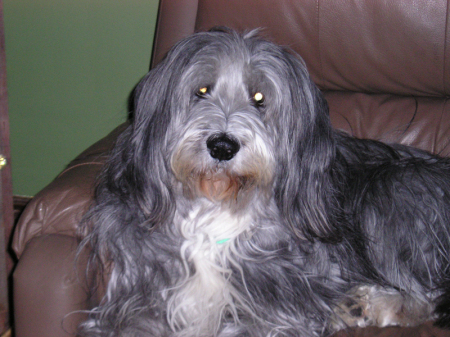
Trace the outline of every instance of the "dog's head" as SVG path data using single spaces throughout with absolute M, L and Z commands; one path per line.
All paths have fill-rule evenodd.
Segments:
M 334 156 L 334 143 L 325 101 L 311 80 L 302 59 L 290 52 L 261 38 L 254 32 L 243 35 L 225 29 L 191 35 L 174 46 L 163 61 L 142 80 L 136 91 L 134 123 L 119 145 L 123 163 L 121 176 L 137 195 L 143 213 L 156 222 L 166 218 L 176 200 L 175 184 L 181 186 L 186 198 L 207 198 L 215 202 L 228 202 L 252 192 L 275 199 L 284 220 L 302 237 L 329 237 L 332 228 L 327 213 L 333 197 L 329 190 L 329 169 Z

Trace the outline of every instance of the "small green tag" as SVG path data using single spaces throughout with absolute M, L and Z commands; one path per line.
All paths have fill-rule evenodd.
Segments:
M 222 244 L 230 240 L 230 238 L 225 238 L 227 239 L 223 239 L 215 242 L 217 243 L 215 244 Z

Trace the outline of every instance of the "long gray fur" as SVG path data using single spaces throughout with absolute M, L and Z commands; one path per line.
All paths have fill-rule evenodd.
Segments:
M 95 204 L 86 217 L 87 235 L 80 246 L 92 249 L 91 268 L 109 278 L 104 298 L 80 329 L 80 336 L 164 337 L 201 336 L 316 336 L 328 333 L 334 308 L 350 289 L 361 284 L 377 285 L 407 293 L 436 305 L 441 326 L 449 325 L 449 274 L 448 267 L 450 204 L 450 162 L 421 151 L 397 145 L 392 147 L 377 142 L 354 139 L 333 130 L 330 124 L 327 105 L 321 93 L 311 80 L 304 63 L 297 55 L 261 38 L 254 32 L 242 35 L 226 29 L 194 34 L 173 47 L 164 60 L 142 80 L 136 91 L 134 118 L 130 127 L 121 135 L 99 180 Z M 206 143 L 214 135 L 225 135 L 239 143 L 239 150 L 230 161 L 213 159 Z M 264 94 L 264 102 L 257 102 L 252 98 L 256 92 Z M 199 94 L 199 88 L 207 88 L 207 94 Z

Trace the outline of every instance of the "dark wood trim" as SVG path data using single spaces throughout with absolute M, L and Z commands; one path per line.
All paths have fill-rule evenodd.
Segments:
M 7 162 L 6 166 L 1 170 L 2 186 L 2 204 L 3 218 L 6 230 L 5 234 L 9 237 L 12 229 L 14 219 L 13 214 L 12 182 L 11 175 L 11 168 L 10 145 L 9 139 L 10 135 L 9 130 L 9 122 L 8 107 L 7 92 L 6 65 L 5 42 L 3 20 L 3 5 L 2 0 L 0 0 L 0 153 L 6 158 Z
M 3 166 L 0 171 L 1 178 L 0 183 L 0 212 L 1 216 L 0 221 L 0 311 L 0 334 L 9 327 L 9 319 L 7 279 L 7 264 L 11 265 L 11 260 L 6 261 L 6 246 L 10 238 L 13 226 L 14 218 L 12 190 L 11 164 L 9 135 L 9 122 L 7 92 L 6 69 L 5 36 L 4 36 L 3 13 L 3 5 L 2 0 L 0 0 L 0 153 L 6 160 L 6 165 Z

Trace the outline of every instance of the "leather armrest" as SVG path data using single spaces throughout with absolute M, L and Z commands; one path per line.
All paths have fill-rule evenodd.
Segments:
M 85 271 L 85 256 L 79 258 L 79 265 L 75 268 L 75 259 L 78 242 L 75 238 L 63 235 L 41 235 L 30 240 L 23 252 L 13 276 L 14 288 L 14 303 L 15 337 L 31 336 L 36 337 L 61 337 L 73 336 L 79 323 L 86 318 L 86 314 L 82 311 L 90 308 L 91 304 L 88 299 L 87 282 Z

